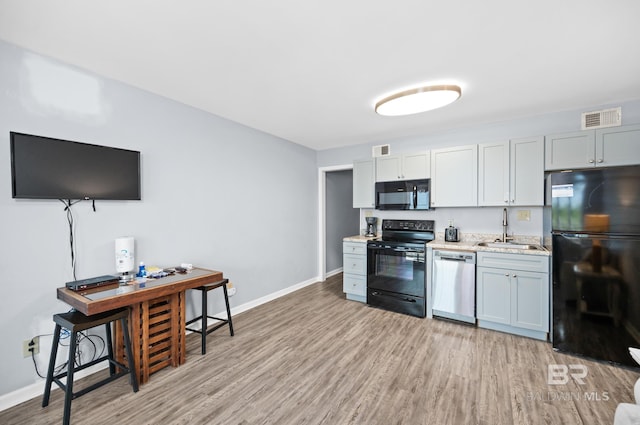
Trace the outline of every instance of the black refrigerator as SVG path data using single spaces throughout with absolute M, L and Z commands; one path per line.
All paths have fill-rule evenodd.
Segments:
M 552 300 L 553 304 L 553 347 L 560 351 L 627 366 L 639 367 L 628 352 L 628 347 L 640 347 L 640 166 L 632 166 L 551 173 L 553 272 Z

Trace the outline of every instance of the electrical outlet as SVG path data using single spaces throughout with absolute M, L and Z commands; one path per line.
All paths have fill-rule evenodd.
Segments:
M 234 296 L 236 292 L 236 289 L 230 281 L 227 285 L 227 293 L 229 297 Z
M 33 338 L 28 340 L 24 340 L 23 343 L 23 355 L 26 359 L 26 357 L 31 357 L 32 353 L 35 355 L 39 354 L 40 349 L 39 344 L 39 337 L 35 337 Z
M 517 213 L 517 220 L 520 221 L 530 221 L 530 210 L 518 210 Z

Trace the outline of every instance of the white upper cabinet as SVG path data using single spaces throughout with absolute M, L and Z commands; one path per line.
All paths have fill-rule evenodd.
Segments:
M 374 188 L 375 184 L 374 179 L 374 163 L 373 159 L 369 159 L 363 160 L 354 161 L 353 166 L 353 208 L 374 208 Z
M 405 180 L 424 179 L 430 177 L 430 153 L 428 152 L 421 152 L 401 155 L 381 157 L 376 158 L 376 181 L 388 181 Z
M 585 168 L 594 164 L 595 146 L 595 131 L 585 131 L 570 133 L 545 136 L 545 170 L 553 170 L 579 168 Z
M 530 138 L 518 139 L 510 141 L 510 154 L 509 205 L 516 206 L 544 206 L 544 141 L 543 137 L 534 137 Z
M 640 164 L 640 125 L 616 127 L 570 133 L 552 135 L 545 137 L 545 170 L 558 170 L 607 166 L 616 166 Z
M 544 202 L 544 145 L 542 136 L 501 142 L 479 144 L 479 153 L 478 206 L 542 206 Z
M 595 166 L 619 166 L 640 164 L 640 125 L 627 126 L 601 129 L 595 131 L 596 149 Z
M 508 140 L 501 142 L 479 144 L 478 191 L 478 205 L 483 206 L 503 206 L 509 204 L 510 194 L 509 190 L 510 176 L 510 153 Z
M 461 207 L 478 205 L 478 144 L 448 148 L 431 150 L 431 207 Z

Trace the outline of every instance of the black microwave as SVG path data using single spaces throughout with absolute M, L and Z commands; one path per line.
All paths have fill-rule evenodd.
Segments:
M 401 181 L 375 182 L 375 208 L 379 210 L 430 210 L 430 179 L 420 179 L 418 180 L 407 180 Z

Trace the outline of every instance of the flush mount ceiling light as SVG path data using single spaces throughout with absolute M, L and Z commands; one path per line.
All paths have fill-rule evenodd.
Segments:
M 375 110 L 379 115 L 388 116 L 396 116 L 409 115 L 436 109 L 447 105 L 458 99 L 461 95 L 461 88 L 456 85 L 435 85 L 433 86 L 426 86 L 408 90 L 393 94 L 377 102 L 375 106 Z

